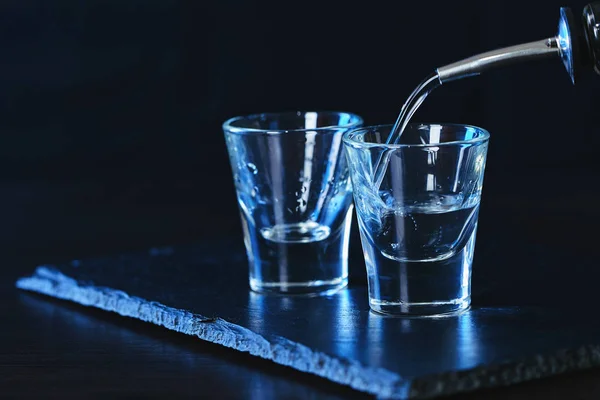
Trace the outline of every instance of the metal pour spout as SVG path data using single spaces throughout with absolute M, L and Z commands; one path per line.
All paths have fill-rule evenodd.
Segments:
M 437 73 L 441 83 L 445 83 L 450 81 L 467 77 L 477 75 L 489 69 L 505 66 L 524 61 L 555 57 L 560 55 L 557 37 L 546 39 L 518 45 L 495 50 L 470 57 L 460 61 L 438 68 Z
M 476 75 L 490 69 L 521 62 L 556 57 L 561 58 L 574 84 L 575 82 L 575 73 L 579 68 L 579 49 L 580 37 L 572 31 L 578 27 L 573 22 L 573 16 L 570 8 L 561 8 L 557 35 L 546 39 L 495 50 L 477 55 L 436 69 L 441 84 L 454 80 Z

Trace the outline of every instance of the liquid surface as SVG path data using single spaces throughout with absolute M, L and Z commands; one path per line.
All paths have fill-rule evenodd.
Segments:
M 451 257 L 456 250 L 464 247 L 474 229 L 477 221 L 479 205 L 476 197 L 465 202 L 461 195 L 449 195 L 433 195 L 428 203 L 417 204 L 400 208 L 384 208 L 379 218 L 365 221 L 366 228 L 371 242 L 383 255 L 392 260 L 422 262 L 435 261 Z
M 467 208 L 460 208 L 412 209 L 390 212 L 384 215 L 382 226 L 374 239 L 375 244 L 382 254 L 392 260 L 401 261 L 429 262 L 442 260 L 451 257 L 455 251 L 464 245 L 472 232 L 477 220 L 478 206 Z

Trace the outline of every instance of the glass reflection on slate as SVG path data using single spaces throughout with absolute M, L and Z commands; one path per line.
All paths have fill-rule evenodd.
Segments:
M 297 112 L 293 113 L 260 114 L 233 118 L 223 124 L 235 185 L 250 266 L 249 279 L 250 287 L 257 292 L 273 292 L 285 294 L 323 294 L 335 292 L 348 284 L 348 247 L 352 210 L 351 187 L 346 159 L 341 148 L 341 137 L 348 129 L 361 126 L 363 120 L 356 115 L 340 112 Z
M 294 302 L 290 297 L 276 296 L 267 296 L 259 293 L 249 292 L 248 299 L 248 310 L 249 314 L 247 325 L 251 330 L 262 335 L 267 335 L 284 320 L 294 328 L 309 331 L 313 327 L 311 335 L 323 341 L 331 340 L 337 354 L 343 354 L 345 358 L 353 359 L 357 357 L 357 352 L 356 344 L 359 339 L 360 332 L 356 329 L 360 324 L 360 306 L 356 304 L 349 291 L 343 290 L 326 299 L 328 306 L 340 311 L 335 315 L 336 323 L 332 323 L 330 314 L 323 309 L 319 310 L 318 304 L 308 301 L 304 302 L 300 299 Z M 312 310 L 312 318 L 307 318 L 305 308 Z
M 399 344 L 392 341 L 404 341 L 407 345 L 401 345 L 403 357 L 403 362 L 419 364 L 422 368 L 434 370 L 439 363 L 454 365 L 457 370 L 469 368 L 476 364 L 479 353 L 479 342 L 477 330 L 471 312 L 466 312 L 456 316 L 440 319 L 426 319 L 418 320 L 404 318 L 400 319 L 384 316 L 371 312 L 368 319 L 367 332 L 368 353 L 372 364 L 379 365 L 384 364 L 392 348 L 397 349 Z M 423 348 L 428 348 L 429 357 L 423 357 Z M 436 335 L 436 340 L 432 340 L 432 335 Z

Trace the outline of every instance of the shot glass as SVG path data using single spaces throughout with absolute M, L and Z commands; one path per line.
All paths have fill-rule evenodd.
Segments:
M 223 128 L 231 164 L 244 235 L 244 241 L 249 263 L 249 284 L 251 289 L 258 292 L 311 295 L 332 293 L 348 285 L 348 247 L 350 226 L 352 217 L 352 195 L 347 161 L 342 149 L 342 136 L 350 129 L 362 126 L 362 119 L 354 114 L 342 112 L 289 112 L 285 113 L 266 113 L 232 118 L 223 124 Z
M 421 316 L 457 313 L 470 307 L 471 299 L 471 277 L 479 210 L 489 138 L 488 131 L 473 126 L 445 124 L 410 124 L 403 133 L 399 145 L 385 143 L 392 126 L 379 126 L 359 128 L 348 132 L 343 139 L 350 170 L 359 228 L 367 272 L 370 309 L 378 313 L 409 316 Z

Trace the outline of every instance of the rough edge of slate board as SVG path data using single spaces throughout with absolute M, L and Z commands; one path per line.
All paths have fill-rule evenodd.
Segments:
M 210 342 L 251 354 L 300 371 L 310 373 L 342 385 L 383 398 L 398 399 L 429 398 L 486 388 L 506 386 L 568 372 L 600 366 L 600 345 L 589 345 L 571 350 L 562 350 L 550 355 L 540 355 L 523 360 L 493 365 L 486 365 L 468 370 L 448 372 L 409 380 L 389 370 L 362 365 L 356 361 L 328 355 L 311 349 L 303 345 L 278 336 L 266 338 L 244 327 L 230 323 L 220 318 L 211 318 L 129 295 L 122 291 L 105 287 L 85 285 L 47 266 L 39 266 L 30 277 L 20 278 L 16 283 L 17 288 L 108 311 L 147 322 Z

